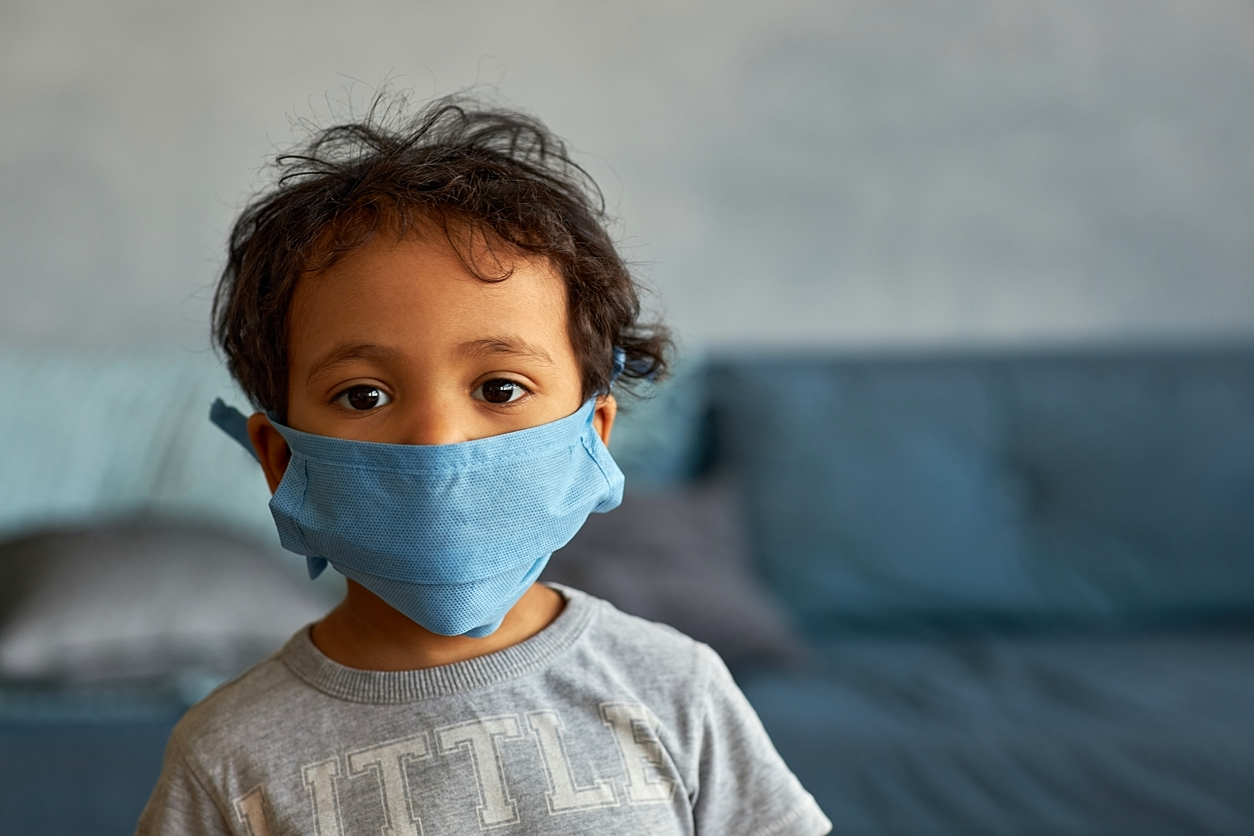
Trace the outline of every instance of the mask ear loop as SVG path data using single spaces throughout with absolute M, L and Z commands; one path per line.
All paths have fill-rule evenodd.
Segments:
M 226 404 L 221 398 L 216 398 L 211 406 L 209 413 L 209 420 L 220 429 L 242 446 L 255 460 L 260 461 L 257 453 L 253 446 L 247 430 L 247 417 L 237 409 Z
M 630 369 L 634 376 L 641 377 L 649 382 L 656 382 L 657 376 L 656 371 L 648 370 L 648 359 L 628 360 L 626 352 L 622 347 L 615 346 L 612 351 L 612 363 L 609 383 L 611 387 L 619 379 L 624 372 Z
M 609 382 L 611 386 L 616 382 L 626 368 L 626 352 L 622 347 L 614 346 L 612 353 L 612 364 Z
M 226 404 L 221 398 L 216 398 L 210 408 L 208 420 L 241 445 L 256 460 L 260 462 L 247 431 L 247 417 L 237 409 Z M 318 578 L 327 567 L 328 562 L 325 558 L 314 556 L 306 556 L 307 568 L 311 580 Z

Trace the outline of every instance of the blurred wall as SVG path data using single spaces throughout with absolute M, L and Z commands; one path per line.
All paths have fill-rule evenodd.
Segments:
M 0 19 L 0 344 L 162 344 L 198 349 L 207 345 L 208 302 L 226 232 L 267 154 L 291 141 L 293 119 L 317 119 L 352 100 L 359 105 L 386 79 L 423 97 L 479 83 L 543 117 L 579 150 L 623 219 L 622 242 L 689 343 L 858 346 L 1240 339 L 1254 337 L 1254 4 L 1246 0 L 878 0 L 738 4 L 700 0 L 468 2 L 261 0 L 200 3 L 145 0 L 4 0 Z

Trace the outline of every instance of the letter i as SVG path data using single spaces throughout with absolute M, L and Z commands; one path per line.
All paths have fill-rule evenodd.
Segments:
M 304 782 L 309 792 L 313 813 L 316 836 L 341 836 L 339 809 L 334 779 L 340 774 L 337 757 L 325 761 L 307 766 L 302 771 Z
M 265 797 L 262 785 L 257 785 L 246 793 L 234 799 L 232 803 L 239 821 L 243 824 L 248 836 L 270 836 L 266 813 L 266 806 Z

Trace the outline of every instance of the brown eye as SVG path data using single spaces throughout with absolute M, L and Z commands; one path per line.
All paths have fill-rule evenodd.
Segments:
M 336 402 L 345 408 L 357 411 L 367 411 L 390 402 L 390 397 L 376 387 L 368 385 L 361 385 L 351 387 L 340 394 Z
M 513 402 L 529 393 L 521 384 L 507 379 L 492 379 L 482 384 L 472 393 L 472 397 L 494 404 L 503 404 Z

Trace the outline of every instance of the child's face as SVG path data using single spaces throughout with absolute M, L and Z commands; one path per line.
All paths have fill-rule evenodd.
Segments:
M 567 304 L 563 280 L 543 262 L 518 262 L 508 279 L 489 283 L 470 274 L 441 233 L 401 240 L 379 237 L 326 270 L 299 282 L 292 300 L 289 319 L 288 425 L 309 433 L 363 441 L 431 445 L 469 441 L 549 423 L 572 414 L 582 403 L 580 367 L 567 332 Z M 286 445 L 264 418 L 256 414 L 248 425 L 273 491 L 288 461 Z M 614 417 L 615 401 L 599 397 L 593 425 L 607 443 Z

